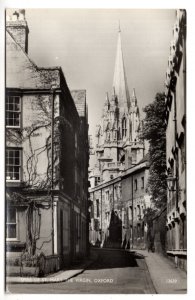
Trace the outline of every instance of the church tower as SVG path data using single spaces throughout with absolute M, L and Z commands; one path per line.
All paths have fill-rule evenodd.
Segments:
M 118 35 L 116 55 L 112 88 L 111 98 L 107 92 L 106 95 L 102 116 L 96 130 L 96 137 L 97 139 L 95 152 L 96 158 L 96 164 L 94 169 L 91 173 L 90 177 L 94 177 L 94 182 L 99 182 L 97 183 L 108 181 L 116 177 L 119 173 L 135 164 L 143 158 L 144 150 L 143 142 L 139 138 L 139 133 L 141 124 L 139 111 L 135 89 L 133 89 L 131 98 L 128 87 L 122 48 L 121 35 L 121 31 L 119 27 Z

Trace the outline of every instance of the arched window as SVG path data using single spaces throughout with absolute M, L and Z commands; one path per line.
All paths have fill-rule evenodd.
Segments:
M 127 133 L 127 123 L 126 125 L 127 121 L 126 123 L 126 118 L 123 118 L 122 123 L 122 138 L 126 137 Z
M 131 141 L 132 139 L 132 121 L 130 121 L 129 128 L 129 134 Z
M 117 138 L 119 141 L 121 137 L 120 128 L 119 126 L 117 133 Z

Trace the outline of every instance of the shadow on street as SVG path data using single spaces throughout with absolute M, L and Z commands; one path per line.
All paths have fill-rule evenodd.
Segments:
M 109 250 L 111 249 L 107 249 L 101 248 L 103 249 L 92 249 L 92 251 L 96 252 L 98 255 L 98 259 L 86 269 L 90 270 L 105 269 L 119 268 L 138 267 L 138 265 L 136 261 L 136 259 L 144 259 L 144 257 L 135 253 L 132 253 L 119 250 L 115 249 Z

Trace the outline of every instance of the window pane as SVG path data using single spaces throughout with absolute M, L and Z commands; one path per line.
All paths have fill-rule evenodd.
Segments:
M 7 224 L 6 237 L 9 238 L 16 238 L 16 224 Z
M 19 157 L 16 157 L 15 160 L 15 165 L 18 166 L 20 165 L 20 162 Z
M 10 103 L 9 106 L 8 110 L 13 111 L 14 106 L 12 106 L 14 105 Z
M 9 151 L 6 151 L 6 166 L 8 164 L 9 156 Z
M 9 113 L 7 113 L 6 116 L 6 125 L 13 126 L 13 119 L 11 118 L 10 117 Z
M 19 116 L 17 117 L 15 117 L 14 122 L 14 126 L 19 126 L 20 122 L 19 121 Z
M 9 104 L 13 104 L 13 100 L 14 101 L 12 96 L 9 96 L 8 100 Z
M 13 178 L 11 179 L 15 180 L 19 180 L 19 167 L 12 167 L 14 168 L 13 171 Z
M 8 150 L 9 152 L 9 157 L 12 158 L 14 157 L 14 152 L 16 151 L 12 150 Z
M 7 172 L 12 173 L 13 171 L 13 166 L 7 166 Z
M 6 180 L 11 180 L 11 174 L 8 172 L 6 172 Z
M 16 208 L 12 207 L 14 208 L 8 208 L 7 211 L 7 223 L 16 223 Z
M 10 157 L 8 161 L 8 165 L 14 165 L 14 158 L 12 157 Z
M 20 98 L 18 97 L 13 98 L 15 99 L 15 103 L 18 104 L 20 103 Z
M 16 102 L 15 107 L 15 111 L 20 111 L 20 104 L 19 103 L 17 104 Z

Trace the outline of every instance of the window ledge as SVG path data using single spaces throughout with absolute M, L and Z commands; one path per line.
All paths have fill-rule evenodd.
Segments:
M 22 181 L 20 180 L 14 180 L 6 179 L 7 184 L 8 182 L 15 183 L 20 183 Z
M 20 181 L 8 181 L 7 179 L 6 183 L 6 187 L 19 187 L 24 186 L 24 182 Z
M 21 126 L 14 126 L 6 125 L 6 128 L 10 129 L 8 128 L 13 129 L 21 129 Z

